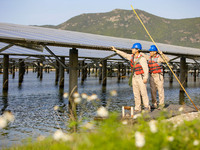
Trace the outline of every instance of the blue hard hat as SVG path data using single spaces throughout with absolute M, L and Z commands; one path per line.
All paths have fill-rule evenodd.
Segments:
M 133 43 L 132 49 L 137 48 L 135 49 L 140 49 L 141 50 L 142 49 L 142 45 L 139 43 L 135 43 L 134 45 Z
M 158 50 L 156 46 L 155 45 L 151 45 L 149 51 L 154 51 L 158 52 Z

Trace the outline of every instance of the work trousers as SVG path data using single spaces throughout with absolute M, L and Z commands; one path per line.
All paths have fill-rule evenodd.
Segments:
M 163 88 L 164 80 L 163 75 L 159 73 L 154 73 L 156 74 L 151 74 L 150 77 L 150 83 L 151 93 L 152 101 L 152 105 L 157 106 L 157 92 L 158 90 L 159 100 L 159 105 L 164 105 L 164 86 Z
M 147 92 L 147 86 L 148 85 L 144 84 L 143 80 L 142 75 L 133 75 L 132 82 L 133 91 L 135 103 L 135 109 L 136 111 L 140 111 L 141 109 L 141 97 L 143 102 L 144 107 L 150 109 L 149 102 L 149 100 Z

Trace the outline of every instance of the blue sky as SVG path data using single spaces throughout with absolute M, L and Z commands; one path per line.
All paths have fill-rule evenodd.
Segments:
M 44 25 L 48 24 L 53 25 L 57 25 L 64 22 L 69 19 L 75 16 L 85 13 L 89 13 L 108 12 L 116 8 L 121 9 L 132 10 L 131 5 L 133 5 L 134 9 L 140 9 L 155 15 L 166 18 L 173 19 L 191 18 L 196 17 L 200 17 L 200 0 L 111 0 L 52 0 L 0 0 L 0 22 L 12 23 L 26 25 Z

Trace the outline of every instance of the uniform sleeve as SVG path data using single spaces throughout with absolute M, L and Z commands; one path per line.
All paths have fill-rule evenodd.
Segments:
M 148 61 L 150 57 L 150 56 L 144 53 L 140 52 L 140 54 L 146 58 Z
M 165 63 L 165 60 L 166 60 L 168 63 L 170 59 L 169 58 L 169 57 L 164 54 L 163 53 L 161 57 L 161 55 L 160 56 L 158 59 L 158 63 Z M 162 57 L 162 56 L 166 59 L 164 60 Z
M 132 57 L 132 55 L 130 54 L 128 54 L 122 51 L 118 50 L 116 50 L 116 53 L 120 55 L 126 59 L 130 61 L 131 61 Z
M 140 62 L 141 65 L 143 69 L 144 73 L 144 77 L 142 78 L 147 79 L 148 79 L 149 71 L 149 70 L 146 58 L 144 57 L 142 57 L 139 62 Z

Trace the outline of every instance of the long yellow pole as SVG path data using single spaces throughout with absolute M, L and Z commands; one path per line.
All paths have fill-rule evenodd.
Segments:
M 157 47 L 158 51 L 161 55 L 161 56 L 167 65 L 174 76 L 178 82 L 185 93 L 191 102 L 194 106 L 197 111 L 199 111 L 195 104 L 194 103 L 185 89 L 176 75 L 171 68 L 163 55 L 163 54 L 159 49 L 157 45 L 151 36 L 147 29 L 138 15 L 132 5 L 131 6 L 132 8 L 137 17 L 145 30 L 148 35 L 156 47 Z

